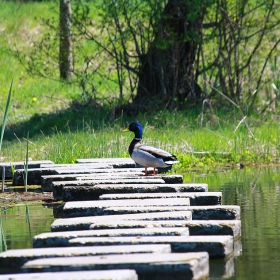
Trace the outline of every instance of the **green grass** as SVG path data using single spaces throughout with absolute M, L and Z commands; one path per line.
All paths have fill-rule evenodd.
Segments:
M 71 122 L 59 127 L 54 125 L 50 130 L 34 132 L 29 144 L 29 158 L 34 160 L 45 159 L 52 160 L 56 163 L 73 163 L 79 158 L 120 157 L 129 157 L 127 150 L 129 144 L 133 137 L 133 133 L 123 133 L 122 131 L 131 121 L 138 120 L 143 124 L 145 130 L 143 142 L 169 151 L 177 155 L 181 163 L 174 166 L 173 172 L 178 172 L 183 169 L 215 169 L 219 166 L 231 167 L 240 162 L 247 165 L 264 164 L 276 164 L 279 160 L 279 131 L 277 122 L 259 123 L 253 118 L 249 119 L 255 139 L 251 137 L 245 125 L 241 124 L 235 134 L 234 131 L 239 122 L 238 119 L 232 121 L 232 117 L 227 118 L 222 125 L 212 124 L 206 124 L 201 127 L 199 115 L 194 112 L 189 111 L 187 115 L 181 112 L 160 112 L 157 116 L 141 115 L 136 118 L 124 116 L 118 119 L 113 120 L 107 115 L 100 115 L 96 114 L 92 120 L 83 109 L 83 114 L 88 117 L 76 123 L 77 127 L 71 126 Z M 25 142 L 23 136 L 3 142 L 3 156 L 6 156 L 5 161 L 25 160 Z
M 37 113 L 51 113 L 66 107 L 73 98 L 76 98 L 77 94 L 75 87 L 66 85 L 57 81 L 45 79 L 37 77 L 31 77 L 26 73 L 24 68 L 15 57 L 10 54 L 10 49 L 21 48 L 28 48 L 32 42 L 32 38 L 40 37 L 40 17 L 49 17 L 57 15 L 52 9 L 55 3 L 49 2 L 33 2 L 21 4 L 20 2 L 12 2 L 0 1 L 0 7 L 1 11 L 0 18 L 0 60 L 1 64 L 0 79 L 0 113 L 4 114 L 6 99 L 6 95 L 9 89 L 11 79 L 14 78 L 14 82 L 13 87 L 14 93 L 12 101 L 12 109 L 9 114 L 9 119 L 8 124 L 21 122 L 27 120 Z

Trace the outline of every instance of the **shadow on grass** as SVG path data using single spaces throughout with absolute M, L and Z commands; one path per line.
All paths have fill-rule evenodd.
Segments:
M 5 131 L 5 140 L 11 141 L 16 139 L 16 137 L 21 138 L 26 136 L 29 131 L 29 137 L 31 138 L 35 137 L 39 135 L 50 135 L 58 131 L 63 132 L 71 131 L 84 130 L 89 128 L 97 130 L 101 128 L 114 121 L 115 117 L 112 113 L 112 109 L 101 106 L 97 104 L 92 104 L 82 105 L 78 103 L 73 102 L 70 107 L 60 111 L 54 113 L 44 114 L 36 114 L 26 121 L 17 124 L 7 125 Z
M 36 114 L 26 121 L 11 125 L 6 126 L 4 138 L 9 142 L 18 138 L 26 137 L 29 131 L 29 138 L 33 138 L 40 135 L 48 136 L 58 132 L 81 131 L 88 131 L 93 129 L 97 131 L 105 128 L 106 127 L 120 126 L 124 128 L 130 123 L 134 121 L 139 121 L 143 124 L 148 124 L 166 128 L 170 125 L 170 123 L 187 126 L 194 125 L 199 114 L 199 108 L 189 107 L 182 110 L 146 110 L 143 107 L 143 110 L 135 109 L 135 107 L 130 104 L 118 106 L 113 108 L 105 105 L 103 106 L 98 103 L 93 101 L 84 105 L 76 101 L 75 101 L 67 108 L 56 112 L 47 114 Z M 186 117 L 188 120 L 186 123 Z

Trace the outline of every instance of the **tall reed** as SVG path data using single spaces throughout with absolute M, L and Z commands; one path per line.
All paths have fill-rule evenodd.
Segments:
M 29 133 L 28 131 L 27 136 L 26 143 L 27 141 L 26 148 L 26 157 L 24 165 L 24 180 L 25 192 L 27 192 L 28 180 L 28 164 L 29 148 Z
M 3 135 L 4 137 L 5 128 L 7 120 L 9 108 L 10 106 L 12 93 L 13 79 L 12 80 L 10 85 L 9 94 L 8 92 L 8 97 L 6 105 L 6 107 L 4 115 L 2 127 L 1 131 L 0 142 L 0 155 L 2 150 Z

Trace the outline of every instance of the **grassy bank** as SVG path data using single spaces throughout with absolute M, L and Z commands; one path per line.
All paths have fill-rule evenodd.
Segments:
M 239 162 L 247 165 L 260 164 L 277 164 L 279 160 L 279 129 L 276 121 L 260 122 L 252 117 L 248 119 L 249 130 L 244 122 L 240 123 L 241 118 L 231 116 L 227 119 L 226 114 L 208 116 L 201 124 L 201 115 L 195 111 L 177 112 L 158 112 L 151 115 L 129 116 L 122 116 L 118 118 L 112 118 L 109 111 L 97 112 L 95 108 L 78 108 L 78 111 L 66 114 L 66 116 L 62 113 L 45 119 L 37 116 L 37 130 L 31 124 L 22 125 L 27 132 L 29 127 L 32 134 L 30 138 L 29 155 L 33 160 L 42 159 L 49 159 L 57 163 L 74 163 L 77 158 L 114 157 L 128 157 L 127 148 L 134 134 L 121 132 L 131 121 L 138 120 L 143 124 L 145 130 L 143 140 L 144 144 L 153 145 L 177 154 L 181 164 L 177 164 L 175 170 L 182 169 L 216 169 L 217 165 L 226 166 L 234 166 Z M 11 135 L 18 128 L 13 126 L 6 131 L 9 140 L 4 141 L 2 154 L 5 158 L 5 161 L 24 160 L 25 156 L 25 135 Z

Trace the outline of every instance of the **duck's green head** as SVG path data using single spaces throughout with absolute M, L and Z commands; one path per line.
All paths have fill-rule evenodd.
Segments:
M 129 127 L 122 131 L 127 132 L 129 132 L 130 131 L 135 133 L 135 138 L 141 138 L 142 140 L 143 130 L 141 124 L 138 122 L 134 122 L 130 124 Z

